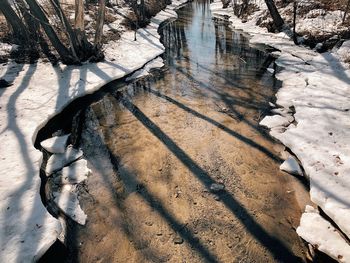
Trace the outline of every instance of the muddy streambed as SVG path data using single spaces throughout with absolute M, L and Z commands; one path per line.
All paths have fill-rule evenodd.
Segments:
M 166 48 L 164 69 L 156 71 L 150 76 L 104 93 L 99 99 L 88 106 L 83 112 L 80 146 L 84 153 L 92 173 L 80 188 L 80 203 L 88 218 L 85 227 L 70 223 L 67 230 L 68 262 L 305 262 L 305 246 L 295 232 L 303 206 L 303 198 L 297 198 L 296 191 L 303 191 L 296 179 L 279 171 L 281 145 L 272 140 L 258 123 L 269 110 L 269 101 L 273 101 L 279 84 L 266 69 L 274 60 L 269 54 L 249 46 L 249 40 L 242 35 L 233 31 L 222 21 L 214 21 L 211 16 L 208 1 L 193 1 L 178 11 L 179 19 L 161 27 L 163 42 Z

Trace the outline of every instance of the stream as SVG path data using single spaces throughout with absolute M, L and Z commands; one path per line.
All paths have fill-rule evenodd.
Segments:
M 69 224 L 68 232 L 69 262 L 306 262 L 306 247 L 295 231 L 304 206 L 296 196 L 297 179 L 278 170 L 282 160 L 279 153 L 285 148 L 269 137 L 267 131 L 257 123 L 269 112 L 269 102 L 273 101 L 279 84 L 267 69 L 275 60 L 267 51 L 250 46 L 248 37 L 230 29 L 227 22 L 212 18 L 209 8 L 209 1 L 200 0 L 189 3 L 178 11 L 178 19 L 163 25 L 160 30 L 166 51 L 163 57 L 165 65 L 161 70 L 154 70 L 150 76 L 130 83 L 118 89 L 112 89 L 85 108 L 80 144 L 92 172 L 80 190 L 80 203 L 88 218 L 85 226 Z

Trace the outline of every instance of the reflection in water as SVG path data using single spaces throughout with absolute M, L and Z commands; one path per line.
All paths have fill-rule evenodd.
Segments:
M 273 60 L 268 54 L 250 47 L 246 38 L 236 32 L 230 30 L 224 22 L 213 21 L 210 14 L 208 1 L 194 1 L 179 11 L 179 19 L 162 27 L 163 42 L 166 48 L 164 58 L 166 66 L 163 72 L 156 71 L 151 77 L 132 83 L 120 90 L 109 93 L 100 100 L 89 106 L 85 113 L 82 147 L 93 171 L 81 196 L 82 205 L 88 216 L 88 224 L 71 234 L 72 258 L 85 262 L 282 262 L 295 262 L 304 261 L 303 246 L 292 227 L 298 224 L 299 210 L 293 194 L 285 195 L 290 186 L 290 179 L 279 172 L 278 166 L 280 159 L 274 149 L 279 148 L 258 125 L 258 121 L 267 110 L 275 92 L 275 80 L 266 72 L 266 68 Z M 225 184 L 225 189 L 218 192 L 209 190 L 213 183 Z

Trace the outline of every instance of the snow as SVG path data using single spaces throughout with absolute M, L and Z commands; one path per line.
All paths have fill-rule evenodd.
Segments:
M 0 65 L 0 79 L 3 79 L 10 83 L 12 83 L 18 75 L 21 70 L 22 70 L 23 66 L 24 65 L 20 65 L 14 62 L 10 62 L 5 64 L 4 63 L 1 67 Z
M 0 56 L 4 56 L 8 54 L 12 49 L 12 45 L 5 43 L 1 43 L 0 41 Z
M 300 225 L 297 229 L 297 233 L 305 240 L 311 244 L 320 251 L 325 253 L 340 262 L 350 262 L 350 247 L 348 243 L 344 240 L 333 226 L 327 221 L 320 216 L 316 209 L 315 209 L 307 205 L 305 213 L 302 214 Z
M 281 164 L 280 168 L 281 170 L 291 174 L 293 175 L 297 175 L 302 176 L 302 171 L 297 161 L 294 157 L 290 156 Z
M 175 8 L 186 2 L 186 0 L 175 1 L 163 11 L 153 18 L 151 23 L 147 28 L 138 30 L 137 41 L 134 41 L 134 32 L 127 32 L 123 34 L 120 40 L 106 46 L 106 61 L 95 64 L 85 64 L 80 67 L 59 65 L 54 67 L 48 63 L 40 62 L 29 65 L 19 65 L 13 62 L 0 66 L 0 78 L 10 79 L 13 85 L 0 91 L 0 156 L 2 171 L 0 179 L 0 241 L 1 247 L 0 262 L 28 262 L 39 258 L 56 240 L 62 230 L 60 222 L 49 214 L 43 205 L 39 192 L 41 181 L 39 175 L 39 171 L 42 160 L 42 153 L 33 146 L 38 130 L 46 125 L 47 121 L 60 112 L 71 102 L 75 99 L 95 91 L 110 81 L 123 77 L 142 67 L 149 61 L 155 58 L 165 51 L 159 40 L 158 27 L 163 20 L 176 17 Z M 63 195 L 62 199 L 71 204 L 73 203 Z M 58 203 L 63 202 L 59 197 Z
M 155 59 L 146 64 L 143 68 L 137 71 L 127 78 L 126 81 L 130 81 L 147 76 L 150 72 L 151 70 L 156 68 L 160 68 L 164 66 L 163 59 L 159 57 Z
M 64 153 L 54 154 L 50 157 L 47 163 L 46 170 L 46 175 L 50 175 L 55 172 L 62 169 L 65 166 L 71 163 L 79 158 L 83 156 L 83 152 L 79 149 L 75 149 L 71 146 L 70 145 Z
M 276 105 L 274 103 L 270 102 L 269 103 L 270 107 L 276 107 Z
M 278 115 L 275 115 L 271 116 L 266 116 L 259 124 L 266 127 L 270 128 L 274 128 L 280 126 L 287 126 L 291 123 L 290 122 L 286 117 Z
M 67 184 L 76 184 L 80 183 L 86 179 L 90 171 L 87 166 L 87 161 L 83 159 L 81 159 L 66 167 L 64 167 L 61 172 L 60 172 L 56 175 L 55 176 L 55 182 L 62 185 Z
M 272 68 L 267 68 L 267 70 L 269 73 L 274 74 L 275 72 L 276 71 Z
M 82 225 L 85 225 L 87 217 L 87 216 L 81 208 L 79 203 L 78 194 L 75 186 L 73 185 L 64 185 L 61 190 L 60 192 L 56 192 L 53 194 L 55 198 L 54 197 L 54 201 L 61 210 L 68 216 L 73 220 Z
M 348 41 L 345 41 L 342 45 L 336 52 L 336 53 L 341 60 L 346 61 L 350 61 L 350 40 L 346 40 Z
M 276 104 L 287 111 L 293 106 L 295 110 L 295 123 L 281 129 L 273 128 L 270 133 L 292 151 L 295 156 L 299 159 L 310 182 L 310 199 L 323 210 L 343 232 L 346 236 L 350 237 L 350 151 L 349 143 L 350 139 L 350 71 L 348 65 L 343 63 L 345 52 L 335 53 L 329 52 L 320 54 L 301 46 L 295 46 L 292 40 L 284 34 L 276 34 L 268 33 L 266 29 L 256 26 L 256 22 L 262 11 L 255 12 L 246 23 L 242 23 L 239 19 L 232 14 L 231 10 L 223 10 L 221 2 L 216 0 L 211 6 L 212 12 L 219 16 L 226 15 L 230 16 L 229 20 L 236 30 L 242 30 L 250 35 L 252 44 L 264 43 L 281 51 L 273 54 L 279 56 L 275 63 L 281 68 L 275 76 L 282 82 L 282 86 L 276 95 L 277 99 Z M 336 236 L 340 243 L 345 240 L 340 236 Z M 348 50 L 350 44 L 346 43 L 343 50 Z
M 64 153 L 66 149 L 67 143 L 69 136 L 70 135 L 66 135 L 62 136 L 59 136 L 53 137 L 41 142 L 41 146 L 47 151 L 51 153 Z

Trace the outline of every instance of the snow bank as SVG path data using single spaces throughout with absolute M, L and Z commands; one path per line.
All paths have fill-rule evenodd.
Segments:
M 26 262 L 38 259 L 55 241 L 61 231 L 61 226 L 58 220 L 52 217 L 43 205 L 39 194 L 40 184 L 39 170 L 41 163 L 41 152 L 35 149 L 33 145 L 38 130 L 44 126 L 48 120 L 61 111 L 76 98 L 92 93 L 110 81 L 120 78 L 140 68 L 148 62 L 164 52 L 164 48 L 160 42 L 157 30 L 161 22 L 167 19 L 177 17 L 174 9 L 188 0 L 180 0 L 173 3 L 155 17 L 147 28 L 138 30 L 137 35 L 137 41 L 134 41 L 134 32 L 125 32 L 119 41 L 106 46 L 106 61 L 95 64 L 86 64 L 80 67 L 59 65 L 54 67 L 50 64 L 41 62 L 31 65 L 19 65 L 12 63 L 0 66 L 0 78 L 10 79 L 13 85 L 5 89 L 0 90 L 0 153 L 2 172 L 0 179 L 0 241 L 1 247 L 0 262 Z
M 67 149 L 64 153 L 54 154 L 50 157 L 47 163 L 46 170 L 45 170 L 47 175 L 50 175 L 55 172 L 62 169 L 65 166 L 83 156 L 83 152 L 81 150 L 75 149 L 71 146 L 67 148 Z
M 80 183 L 86 179 L 90 171 L 87 166 L 87 161 L 83 159 L 81 159 L 66 167 L 64 167 L 61 172 L 60 171 L 56 177 L 55 175 L 55 182 L 59 185 L 72 184 L 76 184 Z
M 213 13 L 219 16 L 229 15 L 233 27 L 250 34 L 252 43 L 264 43 L 281 51 L 274 53 L 279 56 L 275 63 L 284 69 L 276 74 L 276 78 L 282 81 L 282 88 L 278 91 L 276 104 L 288 111 L 293 106 L 295 110 L 294 116 L 296 123 L 282 129 L 272 129 L 271 134 L 289 148 L 301 162 L 307 176 L 310 180 L 310 192 L 311 200 L 321 208 L 338 226 L 349 238 L 350 236 L 350 149 L 349 145 L 350 139 L 350 71 L 347 65 L 342 63 L 341 55 L 334 53 L 326 53 L 320 54 L 301 46 L 296 46 L 284 33 L 276 34 L 269 33 L 263 28 L 256 26 L 256 22 L 262 11 L 255 12 L 246 23 L 242 23 L 239 19 L 232 14 L 231 10 L 222 10 L 220 1 L 215 1 L 211 6 Z M 348 44 L 343 48 L 348 48 Z M 337 238 L 342 239 L 339 235 Z
M 53 193 L 54 197 L 54 201 L 61 210 L 68 216 L 75 221 L 81 225 L 85 225 L 86 220 L 87 216 L 81 208 L 79 203 L 78 194 L 75 186 L 73 185 L 64 185 L 60 190 L 62 191 Z
M 339 58 L 343 61 L 348 61 L 349 63 L 350 59 L 350 40 L 348 40 L 344 42 L 341 47 L 337 50 L 336 51 L 337 54 Z
M 41 141 L 41 146 L 47 151 L 51 153 L 64 153 L 66 149 L 67 143 L 69 136 L 70 135 L 64 135 L 62 136 L 58 136 L 50 138 L 42 142 Z
M 281 170 L 291 174 L 294 175 L 302 176 L 302 171 L 297 161 L 294 157 L 290 156 L 281 164 L 280 168 Z
M 4 56 L 8 54 L 9 54 L 12 49 L 12 45 L 5 43 L 1 43 L 0 41 L 0 56 Z
M 143 68 L 137 71 L 127 78 L 126 81 L 130 81 L 147 76 L 150 72 L 151 70 L 156 68 L 160 68 L 164 66 L 163 59 L 159 57 L 155 59 L 146 64 Z
M 342 238 L 336 229 L 327 221 L 323 217 L 322 218 L 314 207 L 307 206 L 305 212 L 301 218 L 300 225 L 297 229 L 298 235 L 311 244 L 318 250 L 323 252 L 336 260 L 340 262 L 350 262 L 350 246 Z
M 279 126 L 283 126 L 285 127 L 289 125 L 290 123 L 290 122 L 286 117 L 278 115 L 275 115 L 271 116 L 266 116 L 259 124 L 266 127 L 270 128 L 274 128 Z
M 73 220 L 82 225 L 85 225 L 87 217 L 83 210 L 81 209 L 78 197 L 79 193 L 77 190 L 77 185 L 86 179 L 90 171 L 87 166 L 87 161 L 83 159 L 77 159 L 82 157 L 83 152 L 81 150 L 75 149 L 73 149 L 71 145 L 66 148 L 64 153 L 55 154 L 50 157 L 46 170 L 46 174 L 53 177 L 52 183 L 56 185 L 50 189 L 54 189 L 52 200 L 62 212 Z M 51 139 L 61 138 L 66 136 L 55 137 Z M 49 139 L 45 141 L 51 140 Z

